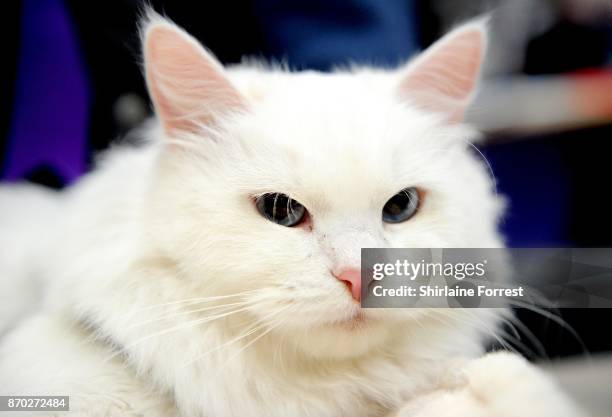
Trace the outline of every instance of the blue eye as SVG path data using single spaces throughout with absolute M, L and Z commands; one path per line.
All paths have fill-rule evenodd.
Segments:
M 286 195 L 281 193 L 267 193 L 256 198 L 255 204 L 260 214 L 265 218 L 273 222 L 283 226 L 290 227 L 300 224 L 304 218 L 306 213 L 306 209 L 302 204 Z
M 416 214 L 420 201 L 418 190 L 414 187 L 410 187 L 399 192 L 389 199 L 383 208 L 382 213 L 383 221 L 389 223 L 400 223 L 409 219 Z

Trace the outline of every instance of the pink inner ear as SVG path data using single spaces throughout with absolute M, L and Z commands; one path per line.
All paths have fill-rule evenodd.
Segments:
M 402 97 L 416 104 L 426 110 L 446 114 L 451 121 L 457 121 L 461 120 L 474 90 L 479 73 L 483 58 L 485 41 L 483 29 L 478 25 L 472 24 L 466 28 L 460 28 L 454 31 L 435 44 L 415 61 L 409 65 L 400 84 L 400 93 Z
M 167 132 L 172 133 L 179 131 L 197 131 L 199 125 L 213 123 L 216 115 L 243 107 L 244 102 L 240 94 L 231 84 L 224 74 L 222 66 L 190 36 L 170 24 L 156 24 L 147 31 L 145 50 L 145 62 L 148 86 L 159 118 Z

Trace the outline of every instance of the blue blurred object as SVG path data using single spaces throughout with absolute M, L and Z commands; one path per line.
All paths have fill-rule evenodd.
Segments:
M 7 180 L 17 180 L 42 167 L 51 170 L 64 182 L 71 182 L 86 170 L 87 118 L 89 102 L 87 80 L 72 26 L 62 0 L 24 0 L 22 6 L 21 43 L 18 61 L 18 73 L 16 82 L 12 121 L 9 132 L 7 155 L 3 177 Z
M 548 142 L 533 139 L 531 140 L 483 147 L 483 152 L 491 165 L 497 181 L 498 192 L 509 198 L 506 216 L 501 225 L 509 247 L 542 247 L 571 246 L 568 231 L 570 199 L 569 182 L 569 174 L 566 164 L 558 150 Z
M 255 0 L 254 10 L 261 23 L 272 56 L 288 63 L 292 68 L 328 70 L 339 64 L 357 63 L 384 66 L 394 66 L 419 51 L 416 22 L 416 11 L 414 0 L 301 0 Z

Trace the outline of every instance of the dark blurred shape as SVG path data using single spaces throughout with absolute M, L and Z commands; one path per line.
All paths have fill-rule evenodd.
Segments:
M 3 5 L 3 22 L 1 32 L 5 40 L 3 47 L 3 63 L 0 67 L 0 90 L 3 92 L 0 96 L 0 176 L 3 174 L 4 158 L 6 151 L 8 132 L 11 117 L 13 108 L 13 100 L 16 76 L 17 76 L 17 55 L 20 44 L 19 39 L 20 24 L 21 4 L 15 1 Z
M 54 189 L 60 189 L 64 186 L 65 182 L 61 175 L 60 176 L 53 167 L 44 165 L 40 165 L 33 170 L 29 172 L 25 173 L 25 179 L 30 182 L 36 183 Z
M 612 152 L 612 125 L 608 125 L 597 128 L 583 130 L 564 134 L 565 140 L 561 142 L 562 149 L 568 169 L 573 173 L 570 184 L 572 192 L 571 201 L 569 206 L 572 214 L 569 226 L 570 235 L 577 246 L 608 247 L 612 245 L 612 219 L 610 205 L 609 183 L 612 178 L 610 169 Z
M 603 66 L 608 61 L 610 48 L 606 32 L 596 27 L 578 24 L 563 19 L 545 33 L 532 39 L 528 44 L 526 54 L 526 60 L 524 72 L 531 75 L 564 73 L 585 68 L 595 68 Z

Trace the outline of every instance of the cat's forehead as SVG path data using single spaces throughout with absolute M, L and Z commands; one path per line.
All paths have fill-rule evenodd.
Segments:
M 262 159 L 269 164 L 266 169 L 275 172 L 279 186 L 325 197 L 328 201 L 344 195 L 357 203 L 360 195 L 367 197 L 377 192 L 386 193 L 411 181 L 412 172 L 419 173 L 432 155 L 442 145 L 438 136 L 444 136 L 444 128 L 439 126 L 438 119 L 417 111 L 396 99 L 388 80 L 375 74 L 342 74 L 326 75 L 308 73 L 247 80 L 243 78 L 238 85 L 244 93 L 255 97 L 251 114 L 246 117 L 241 134 L 244 141 L 248 141 L 267 157 Z
M 435 118 L 410 108 L 406 103 L 399 100 L 394 91 L 394 78 L 385 72 L 363 71 L 326 74 L 314 72 L 292 73 L 237 73 L 234 81 L 240 89 L 252 102 L 252 121 L 254 129 L 268 130 L 265 134 L 268 140 L 282 144 L 290 144 L 297 149 L 303 148 L 302 155 L 308 155 L 313 144 L 317 144 L 319 152 L 311 156 L 324 155 L 327 148 L 333 155 L 335 150 L 357 153 L 392 148 L 396 141 L 412 141 L 416 146 L 423 136 L 432 134 L 436 126 Z
M 296 72 L 270 71 L 264 72 L 241 69 L 233 71 L 231 78 L 243 95 L 247 97 L 256 109 L 260 107 L 268 107 L 278 111 L 278 106 L 282 107 L 280 115 L 293 109 L 307 113 L 324 113 L 317 116 L 321 119 L 325 119 L 325 112 L 330 112 L 329 116 L 341 116 L 341 111 L 352 112 L 369 109 L 370 105 L 379 105 L 383 102 L 392 98 L 392 79 L 387 72 L 368 70 L 349 72 L 322 73 L 313 71 Z

